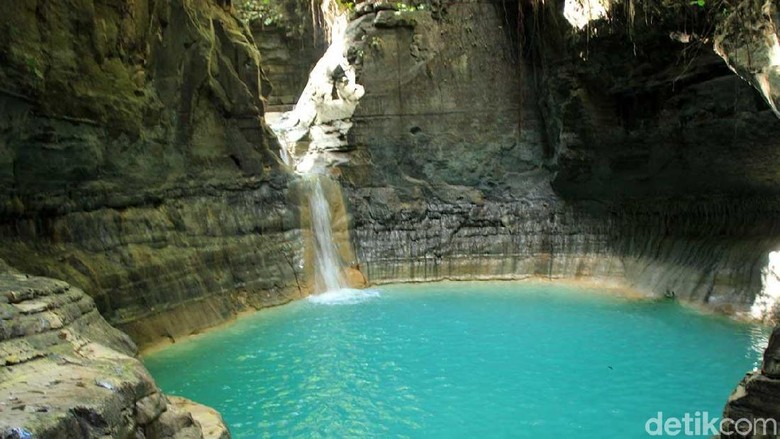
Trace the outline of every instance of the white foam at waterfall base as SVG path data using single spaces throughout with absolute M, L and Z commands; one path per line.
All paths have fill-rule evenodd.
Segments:
M 380 296 L 380 292 L 376 290 L 372 290 L 366 289 L 362 290 L 349 288 L 345 288 L 337 290 L 329 291 L 319 294 L 310 296 L 308 300 L 313 303 L 324 305 L 347 305 L 361 303 Z

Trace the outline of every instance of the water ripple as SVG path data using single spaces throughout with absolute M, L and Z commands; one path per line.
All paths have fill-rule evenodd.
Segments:
M 383 287 L 378 291 L 342 291 L 258 313 L 226 329 L 178 344 L 145 359 L 148 366 L 164 391 L 185 396 L 220 409 L 236 438 L 283 437 L 515 437 L 642 438 L 645 420 L 660 411 L 673 415 L 705 410 L 717 415 L 736 381 L 759 360 L 768 330 L 693 313 L 671 303 L 637 302 L 551 286 L 458 283 L 421 286 Z

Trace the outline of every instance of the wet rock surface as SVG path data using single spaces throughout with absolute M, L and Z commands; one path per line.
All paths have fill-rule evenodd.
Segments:
M 523 46 L 516 30 L 526 27 L 500 5 L 472 1 L 427 3 L 420 10 L 401 10 L 388 3 L 362 4 L 349 28 L 349 56 L 367 93 L 356 110 L 342 155 L 350 161 L 334 170 L 343 185 L 350 229 L 339 236 L 353 236 L 348 266 L 359 267 L 369 282 L 458 278 L 577 278 L 619 282 L 653 295 L 667 294 L 730 311 L 746 310 L 761 287 L 760 272 L 776 242 L 776 118 L 757 93 L 738 78 L 713 53 L 677 60 L 682 44 L 670 39 L 666 28 L 638 28 L 632 38 L 615 30 L 577 39 L 550 23 L 560 12 L 551 4 L 535 21 L 548 47 Z M 305 229 L 299 189 L 273 153 L 278 147 L 261 118 L 269 87 L 252 36 L 219 3 L 203 0 L 192 4 L 175 1 L 133 5 L 130 12 L 110 6 L 74 10 L 52 4 L 40 11 L 12 4 L 15 31 L 3 34 L 2 138 L 0 160 L 0 255 L 28 272 L 65 279 L 91 293 L 103 315 L 142 344 L 180 337 L 221 322 L 242 311 L 284 303 L 306 293 Z M 113 44 L 74 44 L 75 27 L 85 19 L 113 24 L 96 28 L 95 42 L 108 38 Z M 69 42 L 58 53 L 71 54 L 64 58 L 47 49 L 55 35 Z M 119 81 L 125 74 L 135 78 L 132 87 Z M 17 31 L 34 25 L 37 37 Z
M 229 433 L 218 414 L 195 403 L 178 398 L 169 400 L 158 388 L 137 357 L 136 346 L 127 335 L 109 325 L 99 314 L 93 300 L 81 290 L 61 281 L 23 274 L 6 268 L 0 268 L 0 381 L 0 434 L 5 438 L 150 438 L 229 438 Z

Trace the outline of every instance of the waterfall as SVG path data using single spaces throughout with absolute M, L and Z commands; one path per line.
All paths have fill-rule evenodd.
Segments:
M 379 295 L 376 291 L 351 289 L 343 274 L 342 262 L 333 237 L 330 205 L 323 189 L 322 180 L 328 178 L 328 168 L 348 161 L 347 133 L 352 126 L 351 118 L 364 91 L 363 87 L 356 83 L 356 71 L 346 58 L 348 42 L 348 15 L 340 6 L 337 0 L 322 0 L 321 8 L 329 34 L 329 47 L 310 73 L 307 84 L 293 109 L 285 113 L 275 113 L 269 125 L 281 143 L 280 158 L 298 174 L 304 176 L 309 194 L 310 219 L 314 254 L 314 267 L 317 295 L 311 296 L 310 300 L 324 304 L 341 304 L 358 302 Z M 309 148 L 303 157 L 296 156 L 296 146 L 308 136 Z
M 380 296 L 378 291 L 369 289 L 361 290 L 351 288 L 343 275 L 342 261 L 333 236 L 332 225 L 331 208 L 323 187 L 323 180 L 328 178 L 326 174 L 312 173 L 306 176 L 306 185 L 309 192 L 310 219 L 314 256 L 314 266 L 317 294 L 310 296 L 309 300 L 314 303 L 326 305 L 341 305 L 358 303 Z
M 316 283 L 318 292 L 330 292 L 344 289 L 348 286 L 342 276 L 341 263 L 332 232 L 332 221 L 329 204 L 324 192 L 321 181 L 325 177 L 314 173 L 308 181 L 310 189 L 309 200 L 311 223 L 311 230 L 313 235 Z

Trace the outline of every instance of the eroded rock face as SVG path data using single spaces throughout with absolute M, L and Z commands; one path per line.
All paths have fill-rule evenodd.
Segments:
M 265 95 L 271 89 L 260 65 L 260 57 L 250 32 L 233 15 L 229 2 L 168 0 L 116 2 L 81 0 L 74 2 L 5 2 L 0 8 L 0 182 L 0 255 L 27 272 L 65 279 L 93 295 L 101 312 L 142 344 L 167 337 L 174 338 L 219 323 L 245 309 L 283 303 L 300 294 L 296 271 L 302 258 L 297 198 L 274 152 L 278 149 L 263 120 Z
M 5 438 L 139 438 L 201 438 L 228 439 L 230 435 L 219 414 L 195 403 L 178 398 L 169 400 L 159 389 L 136 356 L 136 347 L 127 335 L 112 327 L 100 316 L 92 299 L 81 290 L 61 281 L 22 274 L 4 267 L 0 269 L 0 378 L 0 435 Z
M 262 86 L 265 80 L 252 37 L 228 11 L 212 0 L 133 2 L 121 5 L 83 0 L 73 5 L 58 4 L 8 3 L 3 5 L 4 29 L 0 43 L 4 59 L 0 75 L 3 86 L 4 159 L 1 183 L 4 197 L 3 213 L 32 213 L 44 207 L 58 212 L 94 206 L 93 197 L 105 197 L 107 192 L 122 192 L 138 204 L 154 189 L 175 186 L 185 180 L 266 175 L 263 168 L 273 163 L 259 117 L 263 115 Z
M 371 282 L 452 278 L 576 277 L 623 283 L 657 296 L 673 290 L 680 297 L 732 310 L 746 310 L 761 287 L 761 271 L 775 247 L 776 141 L 777 120 L 752 91 L 710 54 L 677 63 L 680 44 L 669 39 L 667 29 L 640 29 L 634 37 L 607 32 L 568 41 L 548 20 L 563 13 L 552 5 L 538 14 L 547 47 L 522 57 L 512 7 L 475 2 L 439 2 L 420 11 L 394 11 L 392 4 L 363 5 L 350 26 L 350 61 L 357 63 L 367 94 L 357 109 L 345 152 L 351 162 L 335 170 L 345 185 L 357 258 L 346 262 L 363 270 Z M 172 0 L 120 7 L 89 3 L 83 7 L 8 5 L 10 21 L 2 35 L 2 125 L 5 133 L 0 144 L 1 254 L 25 270 L 69 280 L 91 292 L 103 314 L 142 344 L 181 336 L 223 321 L 241 310 L 284 303 L 306 292 L 300 195 L 272 152 L 277 149 L 262 120 L 265 80 L 251 36 L 222 5 L 204 0 L 187 4 Z M 98 23 L 91 37 L 75 31 L 83 20 Z M 62 49 L 49 50 L 55 36 Z
M 724 23 L 719 28 L 715 40 L 715 50 L 735 72 L 759 90 L 776 115 L 780 118 L 780 26 L 780 14 L 776 0 L 746 0 L 740 2 Z
M 773 331 L 768 346 L 764 354 L 763 364 L 760 370 L 748 373 L 731 394 L 724 410 L 723 417 L 734 421 L 745 419 L 749 421 L 751 426 L 758 426 L 757 431 L 746 429 L 744 421 L 740 421 L 739 430 L 736 429 L 737 425 L 730 425 L 720 437 L 725 438 L 739 438 L 772 439 L 780 437 L 780 429 L 776 428 L 780 419 L 780 344 L 780 326 Z M 760 420 L 769 420 L 769 422 L 755 421 Z M 739 434 L 743 432 L 748 434 Z
M 298 28 L 290 30 L 282 25 L 272 24 L 264 24 L 262 20 L 257 20 L 251 23 L 251 30 L 261 55 L 263 68 L 272 86 L 272 90 L 267 101 L 271 105 L 294 105 L 305 88 L 309 74 L 327 48 L 324 32 L 313 28 L 311 13 L 308 10 L 309 2 L 298 1 L 287 3 L 293 6 L 293 10 L 288 12 L 290 16 L 289 20 L 297 24 Z M 306 13 L 297 7 L 305 4 Z
M 687 12 L 674 10 L 655 16 L 652 26 L 635 19 L 631 24 L 617 20 L 611 32 L 608 26 L 595 24 L 590 37 L 576 36 L 561 45 L 546 48 L 541 58 L 543 96 L 541 108 L 548 130 L 552 159 L 557 172 L 552 183 L 555 192 L 570 203 L 590 198 L 623 210 L 626 204 L 636 206 L 642 215 L 618 237 L 617 255 L 636 245 L 650 251 L 650 262 L 639 278 L 655 292 L 668 289 L 686 297 L 695 283 L 698 291 L 691 298 L 708 305 L 732 302 L 740 309 L 762 291 L 761 272 L 769 264 L 769 254 L 779 246 L 776 198 L 780 188 L 773 176 L 780 162 L 777 154 L 779 121 L 754 90 L 722 65 L 722 61 L 703 42 L 684 44 L 668 35 L 681 27 L 688 14 L 704 14 L 697 9 Z M 653 246 L 662 242 L 670 250 L 654 252 Z M 627 16 L 627 10 L 613 10 L 613 17 Z M 668 275 L 688 281 L 667 283 Z M 694 21 L 704 26 L 701 15 Z
M 349 142 L 354 146 L 349 163 L 339 168 L 348 193 L 357 258 L 369 281 L 547 277 L 581 279 L 632 287 L 653 296 L 673 292 L 677 297 L 728 312 L 747 312 L 761 288 L 761 270 L 777 243 L 777 204 L 772 201 L 780 189 L 771 176 L 780 163 L 776 153 L 778 121 L 749 86 L 733 75 L 711 51 L 681 63 L 677 56 L 685 47 L 668 36 L 678 23 L 637 24 L 633 36 L 611 29 L 591 29 L 591 36 L 572 36 L 560 23 L 563 2 L 552 2 L 524 22 L 513 21 L 515 9 L 475 2 L 442 2 L 433 10 L 397 12 L 364 8 L 350 29 L 365 95 L 356 111 Z M 536 47 L 527 33 L 523 58 L 516 31 L 524 27 L 536 33 Z

